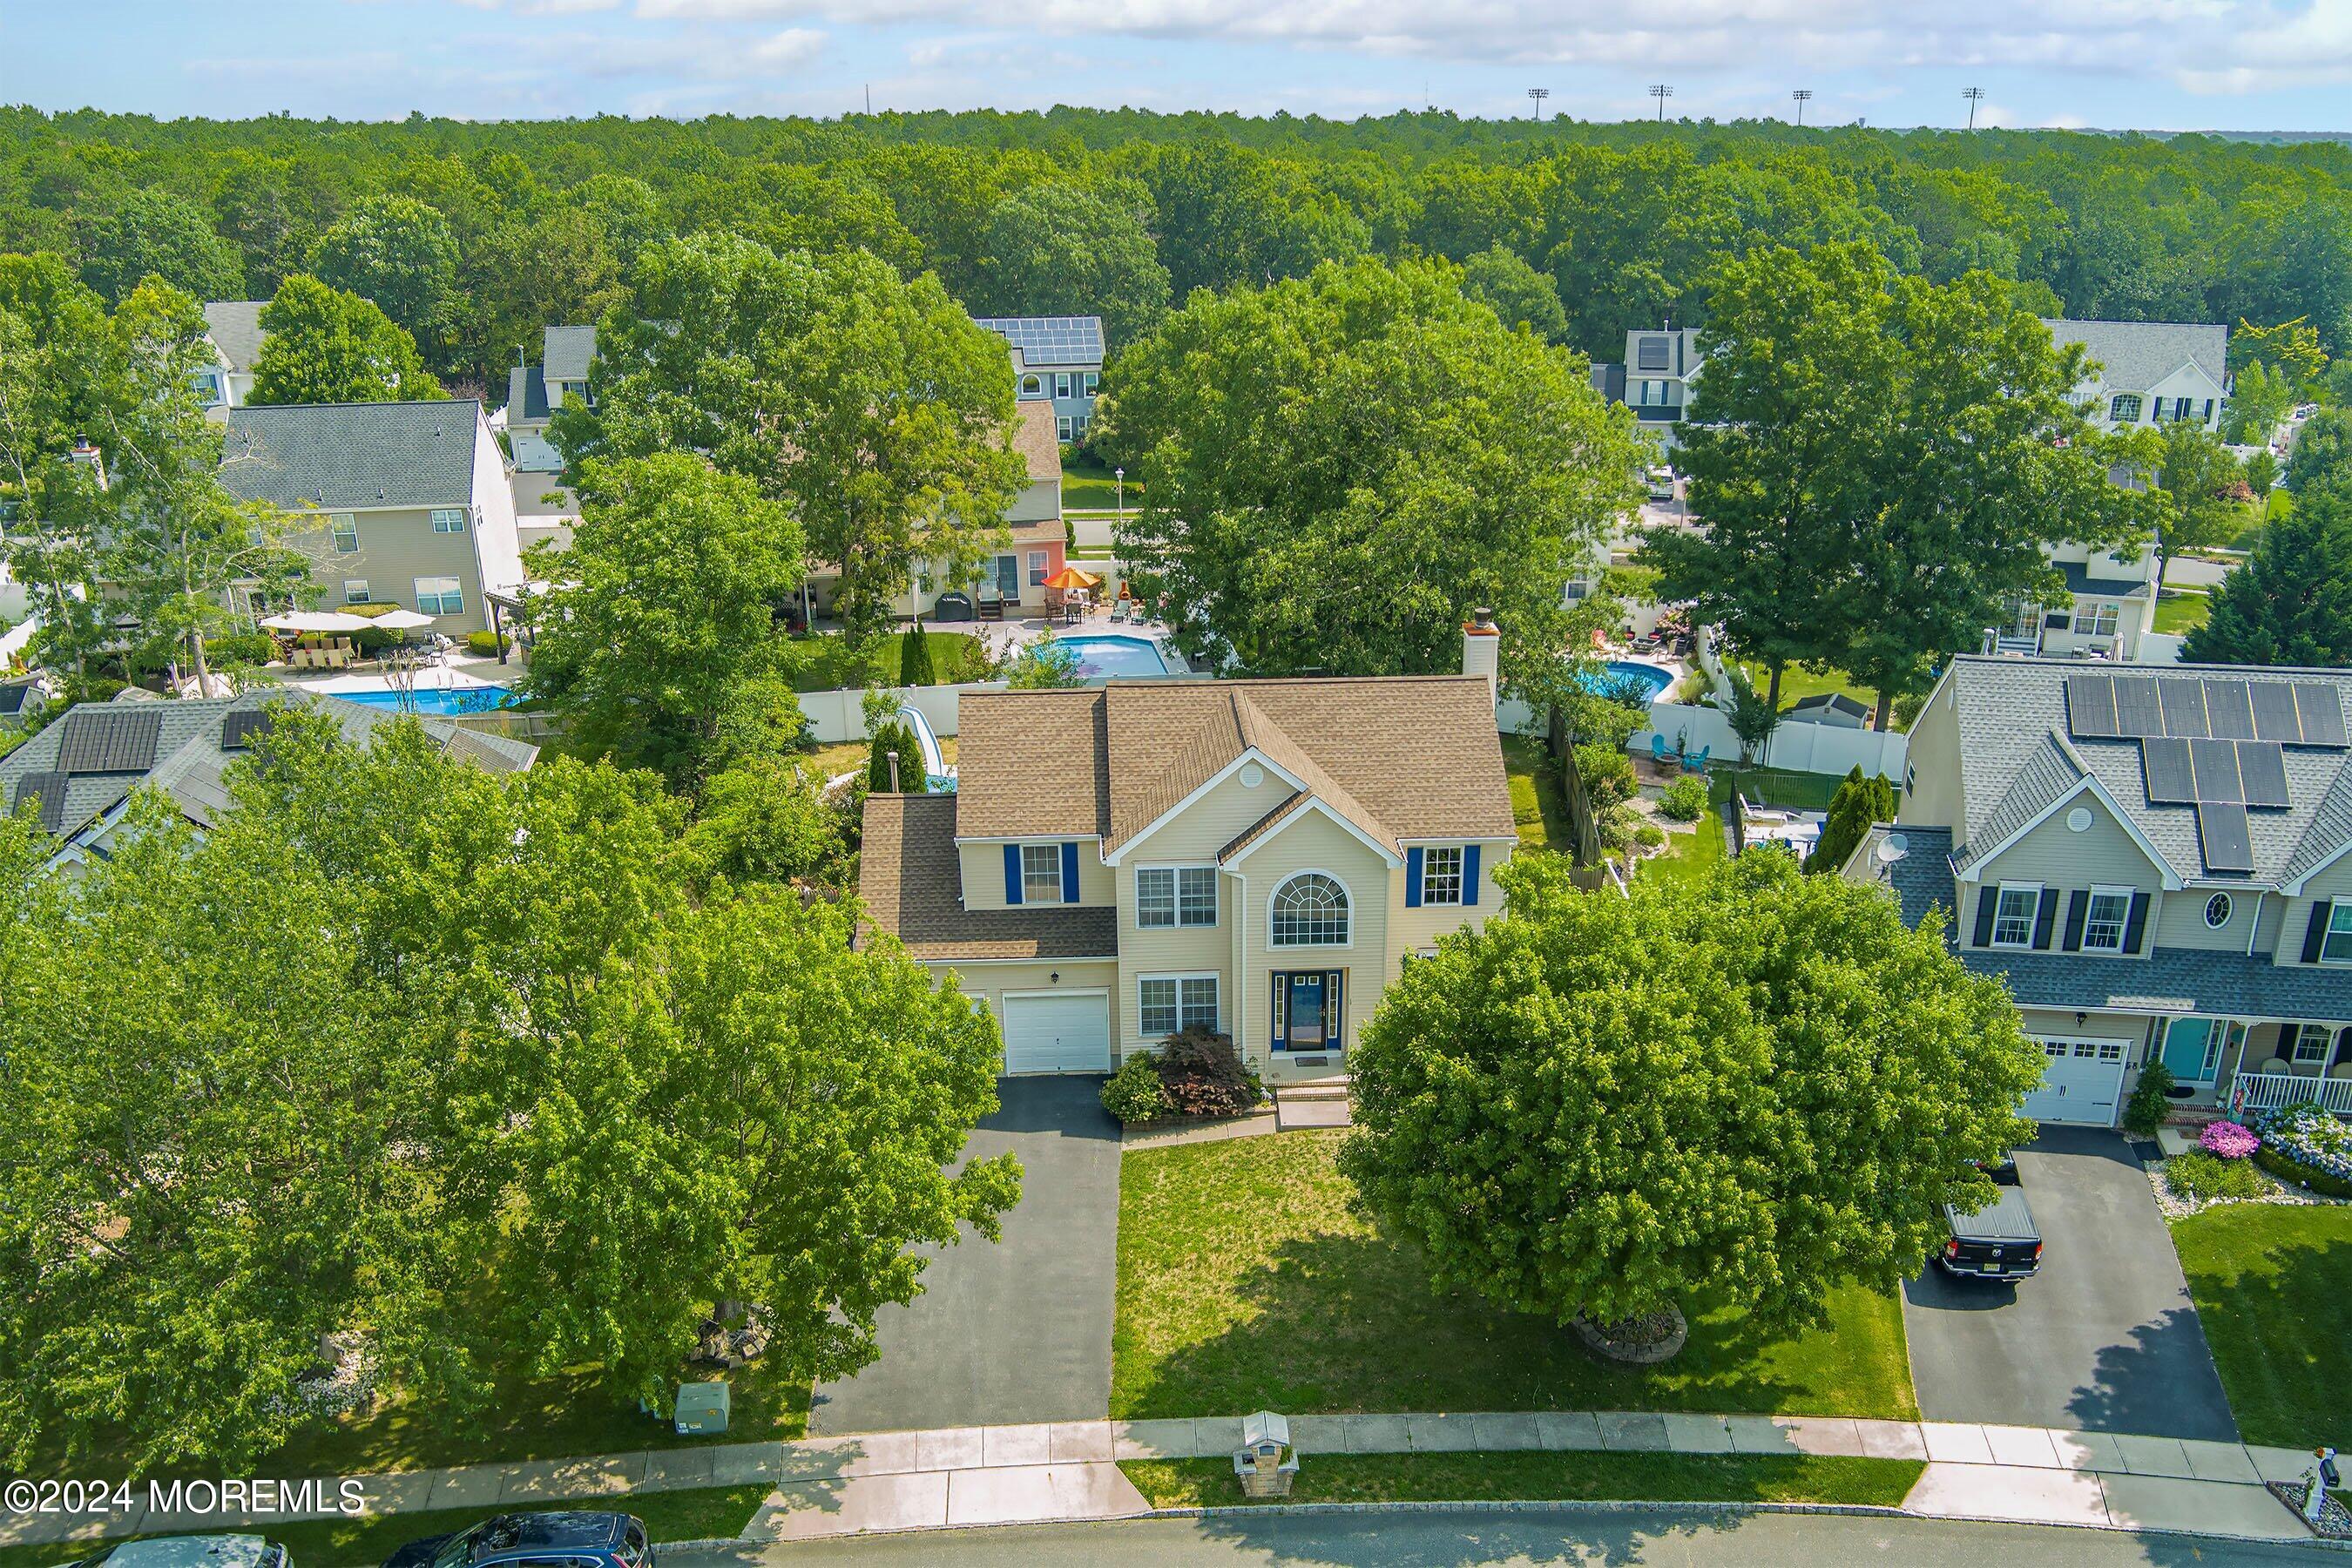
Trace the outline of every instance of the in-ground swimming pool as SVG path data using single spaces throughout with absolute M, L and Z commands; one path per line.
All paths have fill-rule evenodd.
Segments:
M 514 700 L 511 689 L 503 686 L 486 684 L 457 688 L 426 688 L 415 690 L 408 705 L 411 710 L 423 715 L 443 716 L 484 712 L 505 707 Z M 331 692 L 338 699 L 373 708 L 398 710 L 404 705 L 401 694 L 390 689 Z
M 1169 674 L 1168 667 L 1156 644 L 1147 638 L 1109 634 L 1084 634 L 1055 637 L 1055 644 L 1071 648 L 1078 656 L 1078 674 L 1089 679 L 1114 677 L 1160 677 Z
M 1624 689 L 1640 690 L 1645 701 L 1654 701 L 1673 684 L 1675 678 L 1671 672 L 1658 666 L 1633 660 L 1611 660 L 1600 670 L 1587 675 L 1581 679 L 1588 689 L 1607 695 Z

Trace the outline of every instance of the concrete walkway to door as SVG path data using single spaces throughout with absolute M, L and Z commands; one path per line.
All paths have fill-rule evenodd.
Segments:
M 924 1247 L 923 1291 L 908 1308 L 885 1307 L 877 1321 L 880 1358 L 850 1378 L 818 1385 L 810 1420 L 814 1434 L 869 1433 L 986 1425 L 1100 1420 L 1108 1417 L 1120 1151 L 1120 1128 L 1101 1110 L 1099 1077 L 1055 1076 L 1001 1079 L 1001 1110 L 982 1122 L 966 1145 L 968 1158 L 1015 1153 L 1023 1167 L 1021 1201 L 1003 1220 L 1003 1240 L 993 1245 L 968 1232 L 955 1247 Z

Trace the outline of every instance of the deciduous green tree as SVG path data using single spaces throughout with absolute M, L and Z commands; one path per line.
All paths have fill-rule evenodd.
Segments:
M 150 188 L 131 192 L 116 209 L 89 219 L 83 242 L 82 279 L 111 302 L 120 304 L 142 279 L 152 275 L 202 300 L 242 299 L 245 271 L 236 247 L 214 231 L 209 214 L 200 205 L 164 191 Z
M 2245 500 L 2251 491 L 2240 464 L 2216 434 L 2193 422 L 2183 420 L 2164 426 L 2155 479 L 2165 499 L 2154 544 L 2160 563 L 2167 563 L 2177 555 L 2226 544 L 2247 528 L 2253 515 Z
M 260 314 L 259 324 L 268 334 L 255 361 L 250 402 L 263 405 L 394 401 L 437 398 L 444 395 L 439 383 L 425 366 L 413 338 L 368 299 L 333 289 L 307 274 L 289 276 Z
M 792 647 L 778 615 L 802 580 L 801 532 L 793 519 L 741 475 L 720 472 L 687 452 L 585 462 L 577 479 L 582 509 L 569 548 L 541 555 L 534 568 L 552 587 L 527 603 L 535 639 L 526 689 L 570 710 L 583 743 L 689 784 L 733 756 L 768 751 L 796 734 L 799 718 L 788 681 Z M 777 714 L 790 716 L 790 730 L 779 731 Z
M 2352 475 L 2336 475 L 2296 491 L 2294 508 L 2265 525 L 2246 563 L 2227 574 L 2212 594 L 2207 623 L 2190 631 L 2181 651 L 2186 663 L 2352 667 Z
M 2327 407 L 2304 424 L 2289 454 L 2285 478 L 2288 488 L 2295 492 L 2322 484 L 2333 478 L 2352 475 L 2352 407 Z
M 985 312 L 996 315 L 1099 315 L 1112 344 L 1129 342 L 1157 322 L 1170 303 L 1170 280 L 1146 226 L 1149 199 L 1139 187 L 1119 187 L 1105 192 L 1061 181 L 1031 187 L 1005 198 L 991 209 L 982 236 Z
M 0 495 L 13 512 L 0 542 L 9 571 L 28 594 L 31 613 L 40 622 L 29 656 L 37 662 L 80 677 L 110 633 L 95 595 L 88 593 L 102 545 L 100 520 L 104 498 L 90 466 L 71 459 L 76 438 L 99 426 L 108 406 L 105 389 L 112 384 L 116 342 L 101 300 L 56 256 L 0 257 Z
M 1944 1235 L 1941 1205 L 1990 1197 L 1990 1184 L 1966 1163 L 2000 1155 L 2031 1130 L 2015 1110 L 2042 1068 L 2002 985 L 1970 973 L 1946 950 L 1935 921 L 1909 931 L 1884 893 L 1836 878 L 1802 878 L 1785 856 L 1755 855 L 1727 863 L 1697 887 L 1636 881 L 1631 900 L 1583 893 L 1554 858 L 1520 856 L 1502 872 L 1510 917 L 1449 937 L 1386 991 L 1350 1063 L 1357 1126 L 1340 1158 L 1369 1212 L 1424 1253 L 1439 1289 L 1470 1289 L 1512 1310 L 1617 1322 L 1705 1300 L 1735 1306 L 1765 1333 L 1820 1322 L 1832 1287 L 1849 1279 L 1891 1292 Z
M 1636 499 L 1635 476 L 1644 452 L 1626 412 L 1604 405 L 1577 355 L 1503 329 L 1492 310 L 1461 293 L 1459 270 L 1445 263 L 1358 261 L 1259 289 L 1196 298 L 1150 338 L 1122 353 L 1097 418 L 1097 442 L 1151 477 L 1146 505 L 1129 511 L 1119 543 L 1143 598 L 1167 600 L 1180 648 L 1213 669 L 1230 658 L 1258 673 L 1419 674 L 1459 668 L 1461 626 L 1478 606 L 1494 608 L 1507 637 L 1558 647 L 1562 585 L 1583 570 L 1593 546 Z
M 435 208 L 409 196 L 387 195 L 365 198 L 319 237 L 310 255 L 310 270 L 327 284 L 370 300 L 412 336 L 430 357 L 443 353 L 457 313 L 458 248 L 448 221 Z
M 1552 277 L 1535 269 L 1516 253 L 1497 246 L 1472 256 L 1465 265 L 1463 292 L 1492 308 L 1507 329 L 1525 326 L 1547 342 L 1559 342 L 1568 334 L 1568 319 Z

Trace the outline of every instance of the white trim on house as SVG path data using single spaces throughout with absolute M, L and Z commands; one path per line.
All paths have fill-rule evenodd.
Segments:
M 1265 947 L 1269 973 L 1290 967 L 1276 961 L 1275 955 L 1301 952 L 1352 952 L 1359 928 L 1359 900 L 1349 881 L 1337 872 L 1321 867 L 1309 866 L 1295 868 L 1274 883 L 1268 893 L 1265 919 L 1266 938 Z M 1347 901 L 1348 941 L 1339 943 L 1277 943 L 1274 936 L 1275 903 L 1284 888 L 1307 876 L 1322 876 L 1336 885 Z
M 988 965 L 1040 965 L 1114 963 L 1119 958 L 1116 952 L 1097 954 L 1048 957 L 1027 956 L 1013 957 L 925 957 L 914 962 L 952 969 Z M 1064 990 L 1056 989 L 1041 994 L 1062 994 Z
M 1278 776 L 1296 792 L 1311 793 L 1305 782 L 1253 746 L 1244 750 L 1186 795 L 1139 830 L 1116 849 L 1103 856 L 1104 863 L 1114 866 L 1121 865 L 1138 846 L 1252 762 Z
M 2306 884 L 2352 852 L 2352 837 L 2347 837 L 2339 845 L 2292 882 L 2283 886 L 2280 890 L 2289 898 L 2302 897 Z
M 1391 868 L 1404 865 L 1404 858 L 1379 842 L 1318 795 L 1309 794 L 1305 803 L 1265 833 L 1221 863 L 1225 868 L 1236 867 L 1312 813 L 1318 813 L 1359 840 Z M 1451 844 L 1472 842 L 1466 839 L 1447 839 L 1439 842 Z

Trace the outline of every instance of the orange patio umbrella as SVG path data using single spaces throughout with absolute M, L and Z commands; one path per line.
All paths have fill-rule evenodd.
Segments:
M 1046 588 L 1066 592 L 1078 589 L 1091 589 L 1099 585 L 1103 578 L 1072 566 L 1066 565 L 1063 569 L 1045 579 L 1043 584 Z

